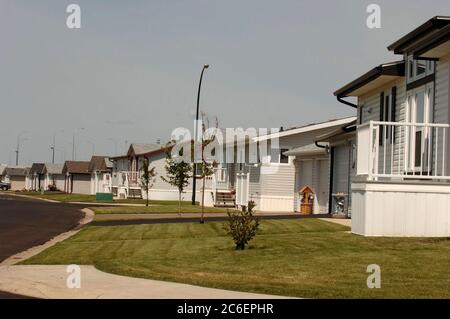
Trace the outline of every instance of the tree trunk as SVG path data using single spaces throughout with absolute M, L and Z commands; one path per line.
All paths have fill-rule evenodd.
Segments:
M 181 191 L 179 191 L 179 216 L 181 216 Z
M 202 197 L 201 212 L 201 218 L 200 223 L 204 223 L 204 206 L 205 190 L 205 177 L 203 177 L 202 193 Z
M 149 192 L 148 187 L 146 193 L 147 191 L 146 203 L 147 208 L 149 205 Z

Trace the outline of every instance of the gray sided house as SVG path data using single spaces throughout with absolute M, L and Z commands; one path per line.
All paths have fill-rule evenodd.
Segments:
M 91 174 L 89 170 L 90 161 L 66 161 L 64 165 L 63 172 L 65 176 L 64 188 L 64 192 L 68 193 L 83 194 L 91 194 Z
M 330 182 L 329 213 L 334 216 L 346 218 L 351 216 L 351 181 L 356 174 L 356 120 L 346 125 L 340 127 L 329 133 L 317 137 L 317 142 L 321 144 L 326 143 L 329 149 L 331 166 L 330 169 Z
M 7 167 L 5 171 L 5 178 L 10 182 L 11 186 L 11 190 L 15 191 L 19 191 L 27 189 L 26 188 L 26 179 L 29 174 L 30 168 L 22 167 Z
M 335 92 L 336 98 L 347 106 L 357 108 L 356 149 L 356 172 L 351 182 L 352 232 L 368 236 L 450 236 L 450 162 L 448 158 L 450 145 L 450 17 L 437 16 L 432 18 L 389 46 L 388 50 L 398 55 L 398 61 L 379 65 L 352 81 Z M 346 97 L 357 97 L 357 104 L 347 101 Z
M 44 190 L 48 190 L 52 189 L 62 191 L 64 190 L 65 182 L 65 174 L 63 173 L 64 165 L 64 164 L 45 163 L 44 170 L 43 168 L 44 180 Z
M 256 209 L 262 211 L 289 212 L 299 212 L 303 195 L 299 192 L 306 186 L 313 190 L 312 214 L 325 214 L 329 212 L 330 155 L 325 145 L 319 145 L 315 143 L 317 137 L 330 132 L 341 126 L 351 123 L 355 117 L 346 118 L 308 125 L 283 131 L 276 134 L 257 137 L 258 142 L 267 141 L 270 146 L 274 138 L 278 138 L 279 147 L 273 150 L 256 165 L 238 164 L 233 167 L 237 174 L 228 177 L 234 181 L 236 196 L 236 203 L 243 206 L 251 199 L 257 204 Z

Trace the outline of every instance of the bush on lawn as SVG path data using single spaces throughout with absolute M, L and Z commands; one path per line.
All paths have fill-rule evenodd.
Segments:
M 236 245 L 236 250 L 244 250 L 249 241 L 256 235 L 259 225 L 259 219 L 253 215 L 253 208 L 255 207 L 255 203 L 252 201 L 248 202 L 248 207 L 244 207 L 242 211 L 237 211 L 227 212 L 229 217 L 228 224 L 224 224 L 224 229 L 232 238 Z

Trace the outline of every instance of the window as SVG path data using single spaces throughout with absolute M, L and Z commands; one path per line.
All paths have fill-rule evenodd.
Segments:
M 422 60 L 417 60 L 412 58 L 414 57 L 410 56 L 409 55 L 407 62 L 407 82 L 410 83 L 415 81 L 432 74 L 434 73 L 434 61 Z
M 289 156 L 284 155 L 284 153 L 288 151 L 288 149 L 271 149 L 271 153 L 270 160 L 271 163 L 280 164 L 288 164 L 289 162 Z

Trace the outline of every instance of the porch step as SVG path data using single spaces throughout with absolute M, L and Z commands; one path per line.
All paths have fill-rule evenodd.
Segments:
M 142 199 L 142 192 L 141 188 L 130 188 L 128 193 L 128 197 L 131 198 L 135 198 Z

